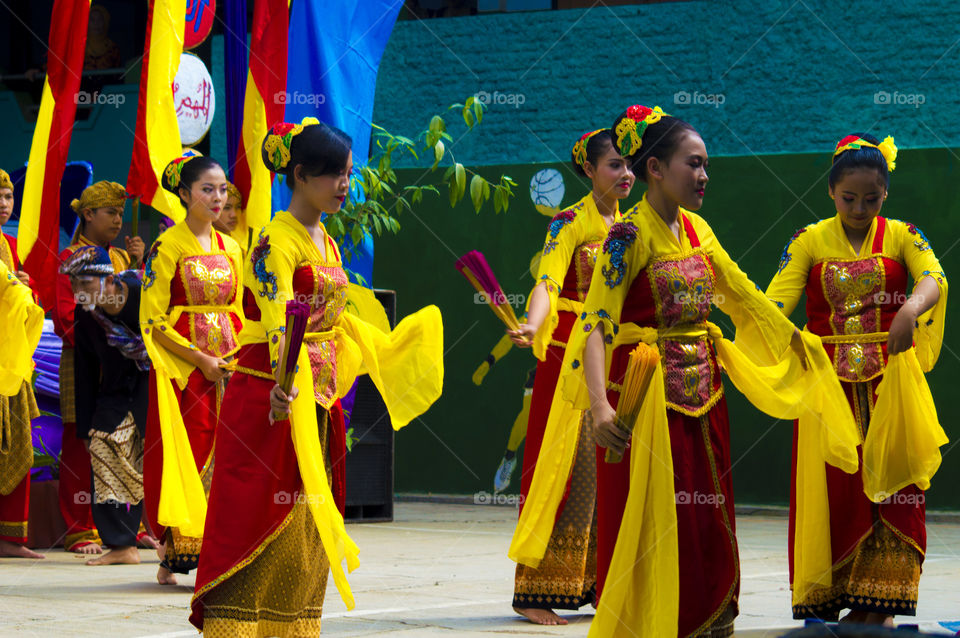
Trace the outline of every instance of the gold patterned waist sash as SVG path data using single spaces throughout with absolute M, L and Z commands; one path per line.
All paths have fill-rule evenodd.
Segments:
M 219 313 L 228 314 L 235 312 L 235 307 L 231 305 L 178 305 L 170 308 L 168 315 L 170 324 L 176 324 L 180 317 L 185 313 L 208 314 Z
M 243 373 L 260 378 L 269 379 L 274 379 L 274 375 L 270 372 L 259 370 L 238 365 L 236 361 L 224 366 L 224 369 Z M 319 343 L 335 339 L 337 332 L 336 328 L 331 330 L 316 332 L 308 332 L 304 334 L 304 343 Z M 267 343 L 265 331 L 261 339 L 253 340 L 249 343 Z
M 627 323 L 621 324 L 613 342 L 614 347 L 642 342 L 651 345 L 666 340 L 678 340 L 707 338 L 714 339 L 723 337 L 719 327 L 709 322 L 702 323 L 664 328 L 658 328 L 643 326 L 633 323 Z
M 889 337 L 889 332 L 876 332 L 870 333 L 843 335 L 828 335 L 819 337 L 823 344 L 842 344 L 865 343 L 883 343 L 887 341 Z

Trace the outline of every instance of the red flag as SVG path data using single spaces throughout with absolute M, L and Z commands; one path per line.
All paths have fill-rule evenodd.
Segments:
M 244 105 L 242 132 L 234 170 L 234 181 L 244 198 L 248 226 L 256 233 L 270 220 L 271 204 L 271 174 L 261 160 L 261 144 L 270 126 L 283 120 L 286 101 L 288 23 L 289 19 L 287 0 L 255 0 L 248 73 Z
M 24 268 L 38 283 L 41 300 L 47 309 L 53 305 L 53 286 L 58 265 L 60 205 L 60 183 L 64 172 L 74 121 L 84 59 L 90 0 L 55 0 L 51 16 L 47 68 L 40 108 L 31 146 L 21 205 L 17 251 Z
M 126 187 L 128 192 L 175 221 L 182 221 L 185 213 L 177 198 L 160 187 L 159 176 L 169 162 L 180 155 L 182 151 L 178 125 L 171 86 L 178 70 L 183 47 L 186 10 L 186 0 L 150 0 L 146 37 L 139 90 L 137 119 L 133 153 Z

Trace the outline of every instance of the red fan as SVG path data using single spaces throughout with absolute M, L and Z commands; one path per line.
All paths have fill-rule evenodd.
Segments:
M 310 305 L 297 301 L 288 301 L 286 305 L 286 323 L 283 350 L 278 363 L 283 369 L 280 386 L 284 393 L 289 395 L 292 389 L 297 370 L 298 359 L 310 314 Z M 284 419 L 274 412 L 274 421 Z
M 487 262 L 483 254 L 478 251 L 471 251 L 456 261 L 456 267 L 483 297 L 500 320 L 511 330 L 515 331 L 519 329 L 519 322 L 511 305 L 507 303 L 507 298 Z

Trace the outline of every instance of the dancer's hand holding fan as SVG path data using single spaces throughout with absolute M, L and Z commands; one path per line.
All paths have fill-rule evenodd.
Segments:
M 616 411 L 618 427 L 631 436 L 633 428 L 640 411 L 643 399 L 651 382 L 653 374 L 660 362 L 660 356 L 657 348 L 642 342 L 630 352 L 622 389 Z M 612 450 L 608 449 L 605 454 L 605 463 L 618 463 L 622 461 L 623 455 Z
M 292 401 L 295 396 L 290 396 L 297 370 L 297 362 L 304 338 L 310 313 L 310 308 L 308 304 L 296 301 L 288 301 L 286 305 L 286 324 L 282 350 L 278 365 L 278 385 L 285 396 L 289 397 L 288 401 Z M 271 415 L 271 421 L 278 421 L 285 420 L 288 416 L 289 411 L 282 413 L 274 408 Z

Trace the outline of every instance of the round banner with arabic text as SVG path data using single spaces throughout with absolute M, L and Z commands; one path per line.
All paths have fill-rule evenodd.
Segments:
M 173 84 L 174 102 L 178 121 L 181 143 L 185 146 L 190 146 L 200 141 L 211 127 L 215 110 L 215 96 L 213 82 L 209 72 L 201 60 L 193 54 L 182 53 L 180 65 Z

